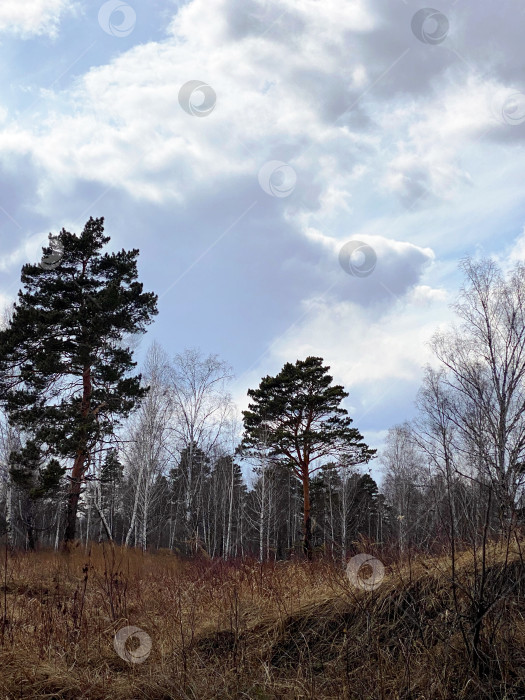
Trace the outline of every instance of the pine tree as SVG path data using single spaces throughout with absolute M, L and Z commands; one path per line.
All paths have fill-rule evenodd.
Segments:
M 375 453 L 362 440 L 362 436 L 357 429 L 351 427 L 352 420 L 340 403 L 348 396 L 341 385 L 332 385 L 332 377 L 328 374 L 329 366 L 323 366 L 323 358 L 309 357 L 303 361 L 299 360 L 294 364 L 286 363 L 279 374 L 263 378 L 258 389 L 248 391 L 248 395 L 252 400 L 247 411 L 243 411 L 244 423 L 244 434 L 241 448 L 246 455 L 258 455 L 263 444 L 270 448 L 270 459 L 289 466 L 302 483 L 304 504 L 303 510 L 304 526 L 303 550 L 307 559 L 312 557 L 310 502 L 310 477 L 333 457 L 344 457 L 347 466 L 368 461 Z
M 123 466 L 118 457 L 118 453 L 116 449 L 110 449 L 106 454 L 105 459 L 100 472 L 101 498 L 101 504 L 107 511 L 107 518 L 110 530 L 113 532 L 114 528 L 115 510 L 117 499 L 117 491 L 123 480 Z
M 78 504 L 86 474 L 97 450 L 103 448 L 119 423 L 145 394 L 148 388 L 140 386 L 140 375 L 130 375 L 135 365 L 131 351 L 122 344 L 123 335 L 142 333 L 156 311 L 156 294 L 143 292 L 143 285 L 137 279 L 137 249 L 110 253 L 101 251 L 111 239 L 104 234 L 103 219 L 90 218 L 80 235 L 63 230 L 55 237 L 51 237 L 41 265 L 27 264 L 22 268 L 21 279 L 24 289 L 20 291 L 9 324 L 0 334 L 0 398 L 13 424 L 20 428 L 41 451 L 49 456 L 72 461 L 64 538 L 66 542 L 74 539 Z
M 202 508 L 202 494 L 208 483 L 211 471 L 210 461 L 206 453 L 194 443 L 187 446 L 181 451 L 178 463 L 170 472 L 174 500 L 180 505 L 183 515 L 181 526 L 179 534 L 182 540 L 180 543 L 185 551 L 189 553 L 198 549 L 198 544 L 201 540 L 202 528 L 201 512 Z
M 311 494 L 312 518 L 316 526 L 313 530 L 313 540 L 315 546 L 323 546 L 325 553 L 329 552 L 334 556 L 334 545 L 340 538 L 338 530 L 337 514 L 340 509 L 342 482 L 335 463 L 329 463 L 322 468 L 311 481 Z
M 47 462 L 35 442 L 29 440 L 25 446 L 18 450 L 13 451 L 10 456 L 10 476 L 13 483 L 23 495 L 25 503 L 25 511 L 22 517 L 27 533 L 27 545 L 30 550 L 35 549 L 35 510 L 37 502 L 46 497 L 53 496 L 59 488 L 61 480 L 66 470 L 56 459 L 52 459 Z

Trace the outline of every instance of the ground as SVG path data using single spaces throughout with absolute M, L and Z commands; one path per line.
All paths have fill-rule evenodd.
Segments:
M 525 698 L 525 571 L 519 548 L 495 544 L 488 550 L 482 597 L 475 597 L 481 579 L 471 551 L 465 549 L 457 559 L 455 599 L 450 555 L 386 558 L 384 580 L 372 591 L 351 584 L 341 563 L 326 560 L 259 563 L 253 560 L 229 562 L 205 559 L 183 560 L 168 552 L 148 553 L 105 545 L 76 546 L 69 552 L 3 552 L 1 569 L 0 694 L 2 698 L 128 699 L 289 698 L 379 698 L 384 699 Z M 477 661 L 468 654 L 477 618 L 482 620 Z M 139 635 L 126 640 L 126 627 L 139 628 Z M 476 607 L 480 599 L 487 609 Z

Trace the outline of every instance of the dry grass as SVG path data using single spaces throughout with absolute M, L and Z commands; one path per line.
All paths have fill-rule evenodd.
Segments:
M 380 588 L 369 593 L 352 587 L 341 568 L 328 562 L 234 563 L 200 560 L 185 562 L 166 552 L 149 554 L 107 546 L 93 546 L 89 552 L 77 547 L 68 555 L 54 552 L 10 553 L 1 565 L 0 608 L 0 698 L 132 699 L 291 698 L 379 698 L 384 699 L 525 698 L 525 589 L 523 563 L 517 550 L 507 557 L 502 547 L 494 545 L 488 553 L 488 574 L 484 596 L 487 601 L 503 580 L 505 594 L 484 614 L 481 646 L 483 665 L 474 670 L 465 647 L 460 624 L 467 628 L 475 618 L 469 598 L 474 580 L 473 554 L 464 551 L 459 562 L 457 607 L 452 596 L 450 557 L 418 558 L 402 565 L 391 562 Z M 114 632 L 127 625 L 137 626 L 150 635 L 153 649 L 146 661 L 134 664 L 120 658 L 113 648 Z

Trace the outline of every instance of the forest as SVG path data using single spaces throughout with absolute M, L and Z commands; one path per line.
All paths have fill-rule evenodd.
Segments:
M 102 219 L 90 219 L 80 237 L 65 231 L 51 240 L 40 265 L 24 266 L 19 302 L 4 311 L 4 329 L 0 335 L 0 355 L 2 413 L 0 422 L 1 528 L 12 547 L 53 546 L 77 538 L 85 543 L 108 541 L 141 548 L 166 548 L 183 555 L 204 552 L 213 557 L 257 556 L 260 561 L 287 558 L 305 549 L 305 481 L 308 488 L 309 548 L 344 561 L 357 540 L 396 545 L 401 553 L 412 546 L 431 552 L 455 537 L 466 543 L 484 521 L 489 533 L 498 534 L 506 524 L 520 520 L 524 507 L 525 390 L 524 270 L 519 265 L 506 280 L 492 262 L 464 261 L 466 285 L 454 309 L 462 326 L 437 332 L 431 342 L 438 364 L 427 367 L 417 399 L 417 419 L 391 427 L 380 455 L 366 445 L 341 403 L 349 394 L 333 383 L 322 358 L 298 359 L 248 393 L 253 402 L 241 418 L 228 391 L 234 372 L 223 359 L 191 347 L 174 354 L 154 343 L 149 347 L 140 373 L 134 373 L 133 349 L 156 313 L 154 293 L 144 293 L 137 272 L 138 251 L 107 253 Z M 370 465 L 379 457 L 383 475 L 381 490 L 370 474 Z
M 484 682 L 490 697 L 523 697 L 523 673 L 523 559 L 525 451 L 525 266 L 520 263 L 504 271 L 491 259 L 461 261 L 464 283 L 453 307 L 457 322 L 435 332 L 430 343 L 436 362 L 424 368 L 414 419 L 390 427 L 381 450 L 367 444 L 343 404 L 349 393 L 332 379 L 328 360 L 318 357 L 295 358 L 248 390 L 249 407 L 240 413 L 231 399 L 232 368 L 218 356 L 191 347 L 176 352 L 152 342 L 139 368 L 133 354 L 157 311 L 157 295 L 144 290 L 138 272 L 139 250 L 112 252 L 102 219 L 89 219 L 80 235 L 63 230 L 44 248 L 41 263 L 23 266 L 18 301 L 5 309 L 0 337 L 0 532 L 5 548 L 1 639 L 19 645 L 18 634 L 31 627 L 31 601 L 38 601 L 41 626 L 34 626 L 34 633 L 51 635 L 39 648 L 47 655 L 51 636 L 67 655 L 80 653 L 81 630 L 99 645 L 82 656 L 108 654 L 100 641 L 102 628 L 110 624 L 121 659 L 137 665 L 137 656 L 117 645 L 119 622 L 142 616 L 141 627 L 126 627 L 130 635 L 145 635 L 148 657 L 153 642 L 145 628 L 175 647 L 177 673 L 153 688 L 153 675 L 128 676 L 122 694 L 142 691 L 145 697 L 282 697 L 293 669 L 296 697 L 339 697 L 334 688 L 343 682 L 342 696 L 352 698 L 351 684 L 360 683 L 360 697 L 431 697 L 410 693 L 441 673 L 439 663 L 427 661 L 438 643 L 453 668 L 434 697 L 478 697 Z M 365 614 L 369 622 L 378 640 L 391 623 L 398 645 L 409 631 L 410 658 L 385 646 L 375 685 L 390 676 L 392 694 L 370 695 L 369 676 L 349 671 L 359 653 L 346 636 L 350 618 L 358 631 Z M 227 664 L 220 694 L 209 693 L 188 669 L 190 664 Z M 162 628 L 156 605 L 172 607 L 181 638 Z M 80 674 L 70 688 L 62 676 L 57 697 L 75 697 L 84 682 Z M 144 601 L 138 590 L 144 576 L 159 594 Z M 48 591 L 53 587 L 63 618 L 55 619 Z M 95 678 L 89 677 L 94 697 L 106 697 Z M 105 601 L 106 616 L 97 618 L 97 594 Z M 377 463 L 383 472 L 380 487 L 370 473 Z M 14 664 L 6 677 L 18 684 L 20 671 Z M 261 681 L 267 658 L 277 670 Z M 37 681 L 42 692 L 50 690 L 47 676 Z M 369 666 L 378 652 L 368 641 Z M 211 629 L 206 610 L 217 608 Z M 380 579 L 373 579 L 376 562 L 382 567 Z M 420 678 L 406 681 L 407 669 Z

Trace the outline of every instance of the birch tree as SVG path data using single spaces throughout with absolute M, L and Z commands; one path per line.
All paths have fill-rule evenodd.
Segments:
M 180 479 L 183 491 L 184 507 L 184 523 L 186 539 L 190 540 L 197 536 L 193 519 L 194 506 L 199 500 L 198 496 L 203 485 L 203 469 L 206 461 L 211 455 L 214 448 L 218 446 L 223 438 L 231 417 L 232 401 L 226 385 L 232 377 L 231 368 L 215 355 L 204 356 L 198 349 L 187 349 L 182 353 L 177 354 L 171 364 L 170 377 L 170 404 L 172 412 L 171 429 L 175 449 L 185 458 L 180 460 Z
M 452 397 L 448 407 L 448 417 L 456 427 L 465 450 L 475 455 L 482 476 L 489 480 L 497 497 L 503 522 L 509 523 L 524 482 L 525 438 L 525 265 L 519 262 L 506 274 L 491 260 L 473 261 L 467 257 L 461 265 L 467 279 L 453 308 L 460 320 L 459 326 L 435 334 L 430 345 L 444 368 L 443 382 Z
M 170 423 L 172 408 L 168 392 L 169 365 L 166 353 L 155 343 L 149 350 L 144 367 L 144 381 L 149 387 L 148 393 L 130 422 L 130 434 L 126 451 L 128 478 L 133 491 L 132 510 L 129 525 L 124 544 L 129 545 L 133 536 L 136 543 L 146 550 L 148 535 L 148 527 L 155 483 L 158 475 L 167 471 L 170 458 L 169 442 L 170 438 Z

